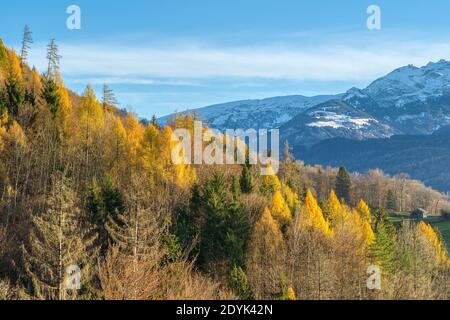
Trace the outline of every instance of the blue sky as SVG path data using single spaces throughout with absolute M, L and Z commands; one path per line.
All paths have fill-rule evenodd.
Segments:
M 395 68 L 408 64 L 422 65 L 442 58 L 450 59 L 450 24 L 448 18 L 450 4 L 449 0 L 413 1 L 317 0 L 313 1 L 237 0 L 218 1 L 190 0 L 139 0 L 89 1 L 81 0 L 63 1 L 59 0 L 25 1 L 4 3 L 0 12 L 0 35 L 8 46 L 19 47 L 23 25 L 28 24 L 33 32 L 34 42 L 29 62 L 44 72 L 45 66 L 45 46 L 49 39 L 55 37 L 61 48 L 61 69 L 67 86 L 80 93 L 89 82 L 98 92 L 104 82 L 115 90 L 122 107 L 129 108 L 141 116 L 162 115 L 217 103 L 235 100 L 293 94 L 311 95 L 342 92 L 353 86 L 362 87 Z M 382 30 L 368 30 L 366 26 L 367 7 L 373 3 L 381 7 Z M 67 30 L 66 25 L 66 8 L 73 3 L 81 8 L 81 30 Z

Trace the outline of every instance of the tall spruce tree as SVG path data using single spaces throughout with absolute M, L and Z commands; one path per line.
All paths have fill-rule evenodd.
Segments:
M 57 114 L 61 107 L 61 97 L 59 91 L 59 89 L 55 81 L 51 78 L 47 78 L 44 84 L 41 95 L 43 99 L 44 99 L 51 114 L 54 121 L 56 118 Z
M 51 39 L 50 43 L 47 46 L 47 61 L 48 59 L 47 78 L 51 79 L 56 82 L 56 78 L 59 72 L 59 66 L 61 57 L 58 52 L 58 47 L 56 43 L 55 39 Z
M 245 257 L 246 248 L 250 230 L 250 224 L 246 213 L 242 205 L 233 200 L 227 192 L 225 184 L 224 178 L 220 173 L 216 172 L 210 180 L 205 184 L 201 201 L 201 209 L 204 215 L 204 224 L 201 231 L 200 250 L 199 260 L 202 267 L 207 267 L 210 262 L 224 260 L 231 265 L 243 266 Z
M 110 106 L 114 107 L 118 105 L 118 102 L 113 90 L 108 86 L 105 84 L 104 83 L 102 90 L 102 102 L 103 108 L 108 108 L 106 107 Z
M 388 221 L 387 216 L 380 211 L 378 211 L 376 215 L 375 234 L 375 241 L 372 245 L 370 249 L 370 255 L 373 262 L 377 264 L 382 268 L 383 272 L 389 276 L 394 275 L 397 269 L 396 254 L 396 232 L 395 228 L 392 223 Z
M 7 100 L 5 92 L 1 89 L 0 90 L 0 116 L 2 116 L 7 110 Z
M 74 296 L 68 292 L 66 285 L 68 267 L 77 266 L 82 271 L 88 264 L 89 260 L 87 254 L 86 247 L 92 243 L 92 239 L 87 238 L 82 230 L 80 211 L 77 205 L 76 196 L 70 186 L 69 180 L 61 173 L 56 173 L 52 178 L 52 187 L 46 203 L 47 208 L 43 213 L 32 216 L 30 233 L 27 242 L 22 246 L 22 250 L 25 273 L 28 281 L 28 285 L 34 295 L 40 299 L 52 299 L 63 300 Z
M 32 33 L 28 25 L 25 25 L 23 33 L 22 44 L 20 58 L 21 66 L 23 67 L 29 54 L 29 51 L 33 42 L 32 35 Z
M 351 180 L 350 176 L 345 167 L 340 167 L 336 178 L 335 188 L 337 197 L 341 200 L 345 201 L 345 203 L 350 204 L 351 202 Z
M 89 213 L 89 219 L 92 224 L 96 226 L 98 237 L 98 241 L 104 250 L 112 239 L 108 233 L 106 225 L 110 218 L 116 223 L 118 222 L 118 216 L 124 214 L 125 208 L 122 195 L 119 189 L 114 186 L 110 178 L 108 176 L 100 187 L 96 179 L 93 179 L 88 191 L 87 204 L 87 209 Z
M 245 194 L 249 194 L 252 193 L 253 189 L 253 184 L 252 177 L 249 170 L 249 165 L 245 164 L 243 165 L 242 166 L 242 171 L 240 179 L 240 186 L 241 192 Z
M 249 300 L 254 299 L 250 284 L 246 274 L 242 268 L 240 267 L 234 266 L 234 267 L 231 272 L 230 283 L 230 285 L 233 290 L 238 296 L 240 299 L 245 300 Z
M 9 75 L 6 81 L 6 105 L 9 113 L 13 118 L 17 118 L 21 107 L 24 102 L 25 97 L 19 83 L 16 78 L 9 74 Z
M 392 211 L 395 210 L 395 197 L 393 192 L 390 188 L 387 193 L 386 203 L 386 207 L 387 209 Z

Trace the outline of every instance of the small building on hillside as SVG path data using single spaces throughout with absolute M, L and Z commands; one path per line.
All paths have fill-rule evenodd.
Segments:
M 419 208 L 415 210 L 410 214 L 410 219 L 418 220 L 422 220 L 428 218 L 428 214 L 425 209 Z

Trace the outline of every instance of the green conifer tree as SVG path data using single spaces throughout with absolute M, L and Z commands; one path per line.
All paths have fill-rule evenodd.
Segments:
M 253 186 L 252 177 L 249 170 L 249 166 L 246 164 L 244 165 L 242 165 L 242 171 L 240 179 L 240 188 L 242 193 L 247 194 L 252 193 L 253 189 Z
M 205 222 L 201 232 L 200 249 L 200 254 L 199 259 L 201 266 L 205 267 L 212 261 L 226 260 L 232 265 L 242 266 L 244 263 L 245 254 L 250 228 L 248 217 L 243 207 L 232 199 L 227 192 L 224 179 L 221 174 L 216 172 L 211 179 L 207 181 L 203 189 L 203 195 L 200 209 L 204 217 Z
M 52 116 L 53 120 L 55 120 L 58 112 L 61 107 L 61 98 L 60 96 L 58 87 L 54 80 L 50 78 L 49 78 L 44 82 L 44 86 L 43 86 L 41 95 L 45 102 L 46 102 L 48 109 L 49 109 Z
M 350 204 L 351 202 L 351 193 L 350 195 L 351 187 L 351 180 L 350 176 L 345 167 L 340 167 L 337 175 L 336 180 L 335 188 L 337 197 L 341 200 L 345 201 L 345 203 Z
M 245 300 L 251 300 L 254 298 L 253 295 L 249 281 L 246 274 L 242 268 L 240 267 L 234 266 L 231 272 L 230 283 L 230 285 L 232 289 L 237 295 L 240 299 Z
M 395 199 L 393 191 L 391 189 L 389 190 L 388 190 L 386 202 L 386 208 L 389 210 L 394 211 L 395 209 Z

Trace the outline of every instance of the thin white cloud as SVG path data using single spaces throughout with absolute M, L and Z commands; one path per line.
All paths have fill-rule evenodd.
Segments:
M 301 81 L 370 81 L 394 69 L 407 64 L 423 65 L 428 62 L 450 57 L 450 43 L 442 41 L 410 41 L 406 42 L 394 41 L 373 41 L 369 43 L 325 44 L 306 45 L 282 44 L 269 44 L 249 46 L 234 46 L 222 47 L 181 43 L 173 46 L 156 46 L 151 47 L 143 45 L 127 46 L 104 44 L 83 44 L 77 45 L 60 43 L 62 57 L 62 72 L 79 81 L 106 82 L 130 84 L 140 84 L 195 85 L 195 80 L 228 78 L 239 79 L 277 79 Z M 41 69 L 45 71 L 45 46 L 33 49 L 31 62 Z

